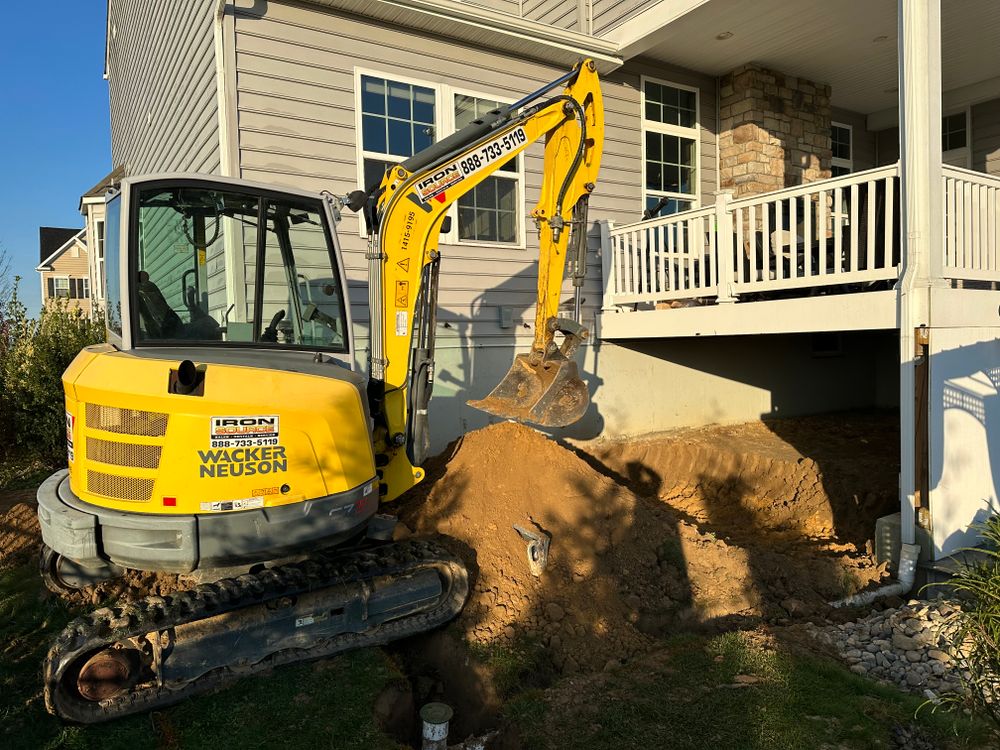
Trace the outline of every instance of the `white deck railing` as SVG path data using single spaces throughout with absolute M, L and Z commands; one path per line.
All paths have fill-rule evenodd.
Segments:
M 713 206 L 618 227 L 607 225 L 604 238 L 605 307 L 697 298 L 733 303 L 740 294 L 757 294 L 799 288 L 849 284 L 862 286 L 899 276 L 899 206 L 898 167 L 894 165 L 734 201 L 727 192 L 719 193 Z
M 1000 281 L 1000 178 L 962 168 L 944 166 L 944 244 L 943 273 L 946 278 L 958 280 Z

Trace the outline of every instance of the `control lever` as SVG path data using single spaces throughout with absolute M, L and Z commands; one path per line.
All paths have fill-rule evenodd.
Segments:
M 337 331 L 338 325 L 338 321 L 331 316 L 320 310 L 313 302 L 305 307 L 303 318 L 308 322 L 317 320 L 323 323 L 332 329 Z
M 285 310 L 281 309 L 275 314 L 268 325 L 261 334 L 261 341 L 272 343 L 277 343 L 277 326 L 284 318 L 286 314 Z

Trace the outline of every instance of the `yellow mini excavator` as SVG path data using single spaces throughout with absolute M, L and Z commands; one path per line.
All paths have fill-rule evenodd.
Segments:
M 472 404 L 493 414 L 543 425 L 567 425 L 580 418 L 590 402 L 572 354 L 587 334 L 579 318 L 579 294 L 585 270 L 587 204 L 596 180 L 603 144 L 603 103 L 594 64 L 587 62 L 512 105 L 500 107 L 401 163 L 389 165 L 379 185 L 343 196 L 290 191 L 212 176 L 167 174 L 125 179 L 106 199 L 108 343 L 84 349 L 64 373 L 68 467 L 49 478 L 38 491 L 42 579 L 54 591 L 80 588 L 122 575 L 125 569 L 197 574 L 203 582 L 190 590 L 98 610 L 69 624 L 49 650 L 44 671 L 46 707 L 69 721 L 93 722 L 158 708 L 238 678 L 284 664 L 405 637 L 440 625 L 459 613 L 469 590 L 464 564 L 433 539 L 391 540 L 390 520 L 376 511 L 421 481 L 429 444 L 427 412 L 433 382 L 440 234 L 450 205 L 544 136 L 544 180 L 533 216 L 541 238 L 534 343 L 487 398 Z M 357 371 L 348 292 L 335 225 L 344 207 L 363 212 L 368 240 L 370 345 L 367 377 Z M 560 293 L 568 259 L 577 295 L 574 317 L 559 317 Z

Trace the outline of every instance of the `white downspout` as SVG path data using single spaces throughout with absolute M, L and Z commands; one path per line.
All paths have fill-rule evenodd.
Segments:
M 900 363 L 900 458 L 901 541 L 905 545 L 914 545 L 916 526 L 915 497 L 916 493 L 915 438 L 916 425 L 915 382 L 916 328 L 930 325 L 930 286 L 941 282 L 942 185 L 941 156 L 941 25 L 940 0 L 898 0 L 900 135 L 900 172 L 902 219 L 903 272 L 899 285 Z
M 231 177 L 237 176 L 238 166 L 232 163 L 231 145 L 233 141 L 230 129 L 236 123 L 230 122 L 228 80 L 228 72 L 226 64 L 226 53 L 224 29 L 224 22 L 228 0 L 217 0 L 213 17 L 213 27 L 217 94 L 218 130 L 220 157 L 220 171 L 222 176 Z
M 881 587 L 876 589 L 860 593 L 837 601 L 831 602 L 831 606 L 836 608 L 847 607 L 861 607 L 869 604 L 877 599 L 895 595 L 900 596 L 907 594 L 913 588 L 920 549 L 918 545 L 903 543 L 901 550 L 896 582 Z

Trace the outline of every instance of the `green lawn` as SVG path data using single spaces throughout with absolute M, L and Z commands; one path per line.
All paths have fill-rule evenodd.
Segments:
M 271 675 L 245 679 L 216 694 L 198 697 L 153 715 L 142 715 L 94 726 L 68 726 L 45 711 L 41 695 L 41 667 L 50 638 L 73 617 L 59 600 L 45 596 L 34 564 L 0 572 L 0 742 L 0 748 L 35 750 L 62 748 L 103 750 L 169 748 L 220 750 L 286 747 L 390 749 L 399 747 L 378 730 L 371 710 L 377 696 L 388 683 L 399 678 L 399 672 L 380 649 L 361 650 L 330 660 L 278 669 Z
M 920 708 L 922 700 L 857 677 L 836 663 L 810 656 L 795 655 L 781 646 L 736 632 L 709 639 L 689 637 L 674 639 L 659 656 L 572 685 L 564 683 L 548 693 L 528 691 L 514 699 L 508 710 L 524 741 L 530 748 L 564 748 L 569 737 L 577 750 L 595 750 L 628 747 L 659 747 L 722 750 L 889 748 L 892 726 L 916 723 L 941 748 L 993 748 L 998 740 L 985 725 Z M 737 675 L 753 684 L 735 687 Z

